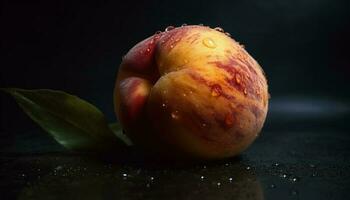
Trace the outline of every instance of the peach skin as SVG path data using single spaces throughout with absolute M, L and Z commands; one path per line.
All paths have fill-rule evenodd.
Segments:
M 159 32 L 135 45 L 124 57 L 120 66 L 115 86 L 114 94 L 115 112 L 125 131 L 134 143 L 146 151 L 170 158 L 180 158 L 206 160 L 221 159 L 238 155 L 243 151 L 255 140 L 262 128 L 267 114 L 269 97 L 267 81 L 261 67 L 247 52 L 240 44 L 219 29 L 213 29 L 204 26 L 191 25 L 174 28 L 168 28 L 163 32 Z

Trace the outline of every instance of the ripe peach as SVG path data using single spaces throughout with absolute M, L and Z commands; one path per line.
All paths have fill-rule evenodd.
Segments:
M 120 66 L 114 91 L 115 103 L 115 111 L 127 135 L 137 144 L 148 150 L 154 151 L 164 155 L 186 158 L 209 159 L 218 159 L 234 156 L 242 152 L 255 140 L 263 126 L 267 113 L 269 96 L 267 82 L 262 69 L 259 65 L 245 50 L 242 46 L 219 29 L 193 25 L 174 28 L 156 34 L 135 45 L 124 57 Z

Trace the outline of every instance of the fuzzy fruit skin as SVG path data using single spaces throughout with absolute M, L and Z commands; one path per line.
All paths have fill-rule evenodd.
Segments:
M 184 26 L 168 31 L 156 34 L 135 45 L 124 57 L 119 69 L 114 92 L 115 101 L 115 111 L 125 131 L 137 145 L 165 156 L 208 160 L 225 158 L 237 155 L 247 148 L 259 134 L 263 126 L 267 114 L 269 97 L 267 81 L 260 66 L 244 49 L 241 45 L 223 33 L 204 26 Z

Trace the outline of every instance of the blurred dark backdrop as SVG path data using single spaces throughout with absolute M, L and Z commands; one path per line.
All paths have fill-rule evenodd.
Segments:
M 179 26 L 184 23 L 191 24 L 204 24 L 212 27 L 221 26 L 237 40 L 245 45 L 247 50 L 263 67 L 268 77 L 270 92 L 272 96 L 266 129 L 273 129 L 277 127 L 291 128 L 296 127 L 293 121 L 308 127 L 306 121 L 317 121 L 319 126 L 325 123 L 331 125 L 337 121 L 336 125 L 346 129 L 343 116 L 349 116 L 350 80 L 349 48 L 350 44 L 350 1 L 324 0 L 304 0 L 282 1 L 278 0 L 264 1 L 260 0 L 230 1 L 187 1 L 180 0 L 168 2 L 162 1 L 135 1 L 129 0 L 124 2 L 112 1 L 102 1 L 92 4 L 82 3 L 45 1 L 33 3 L 18 3 L 11 1 L 1 3 L 1 44 L 3 51 L 0 62 L 1 69 L 0 80 L 0 87 L 15 87 L 31 89 L 38 88 L 47 88 L 63 90 L 81 97 L 96 105 L 105 113 L 110 121 L 115 121 L 113 110 L 112 93 L 115 78 L 121 58 L 134 44 L 157 31 L 162 30 L 169 25 Z M 5 138 L 32 129 L 39 129 L 19 108 L 10 96 L 0 93 L 1 133 Z M 330 114 L 340 116 L 336 118 L 330 118 Z

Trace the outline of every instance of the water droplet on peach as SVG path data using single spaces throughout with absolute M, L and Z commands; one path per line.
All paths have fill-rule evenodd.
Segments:
M 230 38 L 231 36 L 231 34 L 229 32 L 225 32 L 225 35 L 229 36 Z
M 146 51 L 149 52 L 150 52 L 150 48 L 147 48 Z
M 220 32 L 224 32 L 224 29 L 220 27 L 216 27 L 213 29 Z
M 240 74 L 236 74 L 235 77 L 236 83 L 239 84 L 241 83 L 241 78 Z
M 170 48 L 174 48 L 174 45 L 170 45 Z
M 202 42 L 206 47 L 211 48 L 216 48 L 217 45 L 216 44 L 211 38 L 205 38 L 205 40 L 204 38 Z
M 176 27 L 172 26 L 169 26 L 165 28 L 166 33 L 167 32 L 172 30 Z
M 211 86 L 211 95 L 215 97 L 220 96 L 222 91 L 221 86 L 217 84 L 213 84 L 215 85 Z
M 243 91 L 246 96 L 247 94 L 247 90 L 248 89 L 244 88 L 244 91 Z
M 181 25 L 182 27 L 187 26 L 187 25 L 188 24 L 184 23 Z
M 179 119 L 179 113 L 176 109 L 176 111 L 174 111 L 171 113 L 171 117 L 176 120 L 177 119 Z
M 212 96 L 216 97 L 220 95 L 220 94 L 217 90 L 213 89 L 211 93 Z

